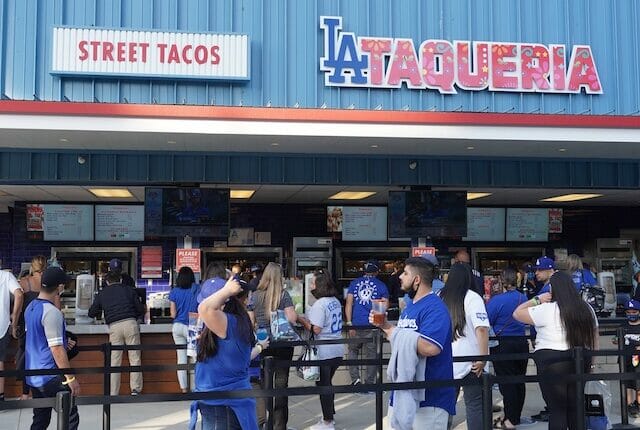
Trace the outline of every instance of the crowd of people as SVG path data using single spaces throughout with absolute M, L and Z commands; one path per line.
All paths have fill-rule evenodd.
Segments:
M 345 355 L 349 359 L 376 357 L 373 332 L 380 328 L 391 344 L 391 358 L 386 374 L 392 382 L 461 380 L 467 429 L 482 429 L 483 408 L 481 386 L 473 382 L 489 369 L 486 360 L 454 362 L 454 357 L 530 352 L 525 327 L 532 327 L 534 358 L 539 374 L 547 377 L 539 384 L 548 409 L 550 428 L 576 428 L 575 383 L 553 381 L 553 377 L 574 372 L 574 364 L 568 351 L 576 347 L 599 348 L 597 317 L 580 293 L 583 285 L 597 283 L 577 255 L 568 256 L 566 270 L 557 270 L 554 260 L 543 255 L 523 272 L 511 267 L 503 270 L 490 297 L 478 283 L 479 274 L 471 268 L 467 252 L 457 253 L 445 277 L 440 277 L 440 262 L 434 255 L 416 256 L 395 264 L 389 287 L 378 278 L 381 267 L 377 261 L 367 261 L 362 276 L 350 282 L 343 307 L 334 281 L 326 270 L 315 271 L 308 286 L 316 300 L 305 315 L 297 315 L 291 296 L 284 285 L 282 266 L 272 262 L 263 267 L 255 264 L 244 273 L 241 267 L 226 268 L 220 261 L 208 265 L 199 284 L 191 268 L 181 267 L 169 296 L 175 344 L 183 346 L 189 342 L 190 315 L 196 314 L 203 327 L 197 339 L 194 381 L 190 382 L 186 369 L 176 371 L 182 393 L 240 390 L 265 387 L 259 363 L 266 357 L 290 361 L 294 356 L 294 347 L 270 344 L 273 317 L 280 312 L 289 324 L 302 327 L 312 340 L 342 339 L 344 324 L 347 336 L 360 338 L 360 343 L 323 345 L 317 346 L 317 359 L 321 361 L 316 386 L 329 386 Z M 45 257 L 34 257 L 30 272 L 18 281 L 9 272 L 0 272 L 0 298 L 7 308 L 10 295 L 14 297 L 11 315 L 3 312 L 0 327 L 6 333 L 0 340 L 0 364 L 6 353 L 9 336 L 20 339 L 20 369 L 69 369 L 74 343 L 66 329 L 59 296 L 68 279 L 61 267 L 47 267 Z M 113 259 L 104 278 L 106 285 L 97 295 L 88 313 L 92 318 L 104 314 L 112 345 L 140 345 L 139 319 L 146 309 L 134 290 L 124 283 L 121 262 Z M 393 391 L 388 414 L 393 429 L 429 428 L 450 429 L 460 388 L 444 386 L 415 391 Z M 268 418 L 264 398 L 200 400 L 192 404 L 191 429 L 201 415 L 203 429 L 262 429 Z M 49 397 L 62 390 L 77 395 L 81 389 L 74 375 L 31 376 L 24 379 L 23 396 Z M 499 388 L 504 400 L 504 414 L 493 422 L 494 428 L 512 429 L 521 424 L 525 395 L 525 383 L 500 383 Z M 621 341 L 635 349 L 640 343 L 640 301 L 632 300 L 626 305 L 630 334 Z M 321 417 L 311 430 L 332 430 L 335 425 L 335 395 L 323 393 L 320 397 Z M 528 359 L 498 360 L 492 364 L 497 376 L 520 376 L 526 373 Z M 273 398 L 273 425 L 275 430 L 288 430 L 288 397 L 281 396 Z M 396 324 L 375 318 L 374 302 L 398 304 L 402 310 Z M 358 366 L 348 367 L 352 385 L 379 383 L 375 366 L 366 366 L 362 375 Z M 51 417 L 51 408 L 34 409 L 33 429 L 47 428 Z M 290 369 L 277 367 L 274 373 L 274 389 L 288 387 Z M 142 373 L 132 372 L 130 379 L 130 393 L 135 396 L 143 391 Z M 630 413 L 638 414 L 640 395 L 630 391 L 628 397 Z M 120 373 L 111 375 L 111 395 L 120 394 Z M 140 351 L 128 350 L 130 365 L 141 365 Z M 177 348 L 177 364 L 187 364 L 187 349 Z M 76 407 L 72 408 L 70 428 L 78 428 L 79 417 Z M 120 366 L 122 351 L 112 351 L 111 366 Z M 634 368 L 640 364 L 640 359 L 626 363 Z M 4 390 L 0 378 L 0 397 Z

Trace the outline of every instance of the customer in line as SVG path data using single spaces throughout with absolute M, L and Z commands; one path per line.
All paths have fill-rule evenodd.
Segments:
M 113 346 L 130 345 L 140 345 L 140 330 L 138 318 L 144 315 L 145 307 L 138 296 L 135 289 L 123 284 L 121 273 L 117 271 L 110 271 L 103 277 L 107 285 L 97 295 L 88 312 L 88 317 L 97 318 L 104 310 L 104 318 L 109 327 L 109 341 Z M 143 386 L 143 377 L 141 372 L 131 372 L 130 377 L 130 383 L 131 395 L 137 395 L 141 393 Z M 111 373 L 111 380 L 110 395 L 118 395 L 120 390 L 120 373 Z M 141 350 L 128 350 L 129 366 L 141 366 Z M 111 366 L 116 367 L 121 365 L 123 350 L 111 351 Z
M 571 351 L 577 347 L 592 349 L 598 349 L 598 323 L 592 308 L 582 300 L 574 285 L 572 278 L 565 272 L 556 272 L 549 279 L 550 292 L 542 294 L 519 305 L 513 313 L 513 317 L 522 323 L 534 325 L 537 332 L 534 357 L 538 370 L 538 374 L 546 378 L 563 377 L 567 375 L 575 374 L 575 365 Z M 576 385 L 574 381 L 547 382 L 540 382 L 541 391 L 549 409 L 549 428 L 577 430 L 576 415 Z M 589 370 L 590 360 L 585 360 L 585 371 Z M 559 354 L 566 351 L 565 355 Z
M 38 297 L 32 301 L 25 311 L 26 341 L 25 369 L 30 370 L 59 369 L 71 368 L 67 354 L 67 339 L 65 333 L 65 323 L 63 314 L 53 303 L 55 298 L 69 280 L 63 270 L 58 267 L 50 267 L 44 271 L 41 281 L 41 287 Z M 58 392 L 67 391 L 76 396 L 80 394 L 80 386 L 74 374 L 65 375 L 35 375 L 26 377 L 27 384 L 31 387 L 34 399 L 40 398 L 55 397 Z M 48 428 L 51 420 L 52 407 L 34 408 L 31 430 L 44 430 Z M 76 430 L 79 425 L 79 416 L 77 407 L 74 402 L 71 408 L 69 418 L 69 430 Z
M 380 326 L 391 343 L 392 353 L 388 373 L 397 374 L 398 378 L 390 378 L 397 382 L 449 380 L 453 378 L 451 318 L 445 305 L 432 291 L 432 283 L 435 276 L 435 267 L 431 262 L 419 257 L 406 258 L 404 269 L 400 277 L 402 290 L 408 294 L 412 302 L 402 313 L 396 327 L 385 320 Z M 388 415 L 392 423 L 405 424 L 391 427 L 398 429 L 411 428 L 418 429 L 443 430 L 447 428 L 449 416 L 455 414 L 455 389 L 450 386 L 428 388 L 419 392 L 419 398 L 414 399 L 411 391 L 392 392 Z M 368 319 L 373 325 L 373 312 Z M 410 342 L 410 348 L 403 348 Z
M 312 332 L 317 340 L 328 340 L 341 339 L 342 321 L 342 306 L 336 297 L 337 293 L 331 277 L 325 270 L 315 271 L 311 279 L 310 288 L 312 294 L 317 300 L 308 312 L 308 320 L 301 319 L 302 323 L 306 329 Z M 331 386 L 333 378 L 344 356 L 344 346 L 340 344 L 317 345 L 318 359 L 324 361 L 320 368 L 320 379 L 316 382 L 316 386 Z M 334 419 L 335 411 L 335 394 L 330 394 L 320 395 L 320 400 L 322 412 L 322 417 L 318 423 L 310 427 L 310 430 L 333 430 L 335 423 Z
M 266 328 L 271 335 L 270 323 L 271 319 L 271 313 L 281 309 L 290 323 L 295 323 L 298 319 L 291 296 L 283 287 L 282 269 L 279 264 L 270 261 L 265 268 L 256 291 L 251 296 L 251 309 L 253 309 L 253 320 L 258 328 Z M 274 397 L 273 426 L 274 430 L 287 430 L 288 414 L 288 397 Z M 271 356 L 279 360 L 291 360 L 293 356 L 293 347 L 270 347 L 262 353 L 263 357 Z M 288 386 L 289 368 L 276 368 L 274 372 L 274 388 L 284 388 Z
M 525 337 L 525 324 L 513 319 L 513 313 L 518 306 L 527 301 L 526 296 L 516 290 L 516 271 L 510 267 L 502 271 L 500 278 L 500 283 L 504 291 L 499 294 L 493 296 L 487 304 L 487 311 L 490 324 L 498 339 L 498 345 L 490 349 L 492 355 L 522 353 L 529 353 L 528 341 Z M 525 383 L 499 383 L 500 392 L 503 396 L 504 408 L 504 416 L 494 420 L 494 428 L 513 429 L 519 424 L 524 403 L 526 390 Z M 496 360 L 492 362 L 496 375 L 500 377 L 517 376 L 522 376 L 526 373 L 528 358 L 507 360 Z
M 198 305 L 197 298 L 199 287 L 195 281 L 195 277 L 194 273 L 190 267 L 184 266 L 179 269 L 175 287 L 169 292 L 170 310 L 170 314 L 173 319 L 172 332 L 173 338 L 176 345 L 186 346 L 188 334 L 189 314 L 197 312 Z M 179 385 L 182 393 L 188 392 L 188 375 L 186 370 L 178 370 L 177 373 Z M 177 364 L 187 364 L 187 349 L 177 349 Z
M 447 307 L 451 316 L 453 340 L 452 349 L 454 357 L 467 356 L 479 356 L 488 355 L 489 351 L 488 346 L 489 321 L 482 297 L 473 290 L 474 276 L 470 266 L 465 263 L 455 263 L 451 268 L 444 288 L 440 291 L 440 296 Z M 463 387 L 467 429 L 472 430 L 478 430 L 482 429 L 483 410 L 482 405 L 482 389 L 480 384 L 476 384 L 485 367 L 485 361 L 455 362 L 453 366 L 454 378 L 475 383 Z
M 198 313 L 205 326 L 199 340 L 195 375 L 197 392 L 251 390 L 248 371 L 254 340 L 253 328 L 244 304 L 236 297 L 242 290 L 241 284 L 233 278 L 227 280 L 216 277 L 203 282 L 198 298 L 199 302 Z M 254 430 L 258 428 L 255 399 L 251 398 L 232 399 L 199 400 L 192 403 L 190 429 L 195 430 L 198 409 L 202 416 L 202 430 Z
M 18 323 L 19 315 L 22 309 L 23 292 L 18 282 L 13 274 L 9 271 L 0 270 L 0 371 L 4 371 L 4 363 L 11 337 L 18 338 Z M 4 401 L 4 394 L 5 378 L 0 376 L 0 401 Z M 14 299 L 14 303 L 11 309 L 11 295 Z

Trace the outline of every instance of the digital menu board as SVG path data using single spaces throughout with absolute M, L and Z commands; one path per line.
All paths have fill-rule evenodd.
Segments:
M 549 212 L 548 208 L 507 208 L 506 233 L 506 241 L 548 241 L 549 217 Z
M 347 241 L 387 241 L 387 207 L 356 207 L 342 206 L 343 213 L 342 236 L 342 240 Z
M 491 208 L 471 207 L 467 209 L 467 236 L 462 238 L 465 241 L 505 241 L 505 208 Z
M 26 208 L 27 214 L 27 232 L 42 232 L 42 238 L 47 241 L 94 241 L 94 217 L 92 205 L 69 204 L 28 204 Z
M 144 205 L 95 205 L 95 241 L 144 241 Z

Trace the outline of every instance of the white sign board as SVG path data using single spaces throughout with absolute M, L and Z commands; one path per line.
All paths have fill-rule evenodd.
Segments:
M 541 241 L 543 242 L 548 240 L 549 212 L 548 208 L 507 208 L 506 235 L 506 241 Z
M 236 34 L 189 33 L 88 28 L 53 27 L 52 74 L 126 76 L 150 78 L 240 80 L 250 80 L 250 43 L 247 35 Z
M 94 225 L 93 206 L 89 205 L 59 204 L 48 204 L 42 205 L 44 209 L 43 238 L 47 241 L 92 241 L 94 238 Z
M 342 240 L 347 241 L 387 241 L 387 207 L 357 207 L 343 206 Z
M 95 205 L 95 241 L 144 241 L 144 205 Z
M 467 236 L 462 238 L 465 241 L 505 241 L 505 208 L 489 208 L 467 207 Z

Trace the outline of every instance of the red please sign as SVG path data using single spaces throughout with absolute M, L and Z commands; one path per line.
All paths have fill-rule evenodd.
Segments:
M 436 251 L 436 247 L 413 247 L 412 250 L 412 257 L 420 257 L 426 254 L 428 254 L 435 255 Z
M 200 249 L 176 249 L 176 268 L 178 269 L 185 266 L 189 267 L 196 273 L 201 271 L 200 259 L 201 261 L 201 253 Z

